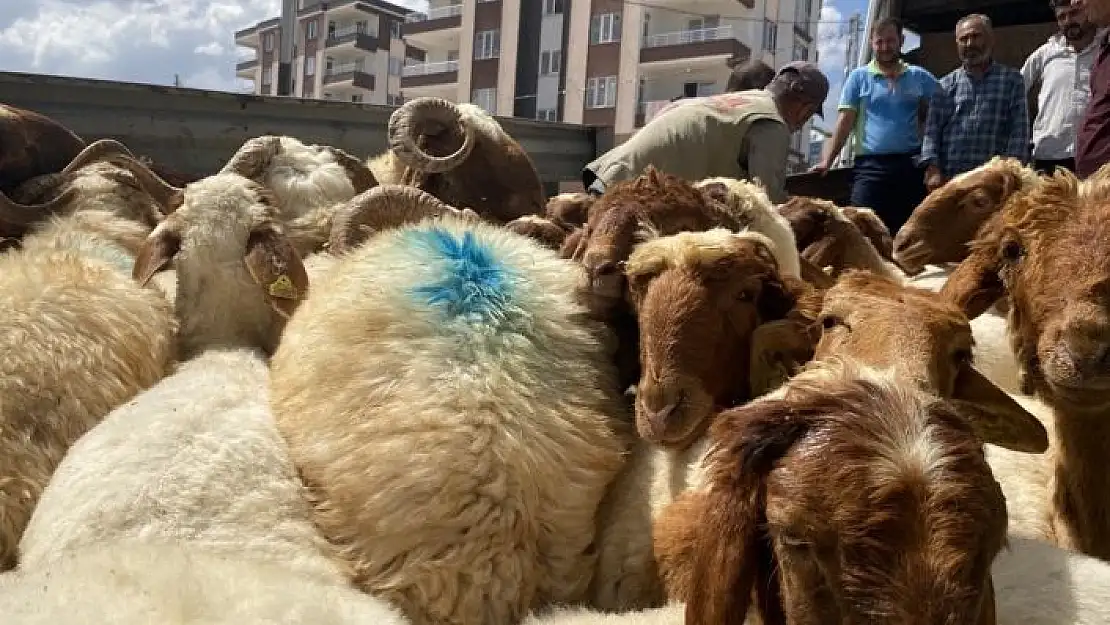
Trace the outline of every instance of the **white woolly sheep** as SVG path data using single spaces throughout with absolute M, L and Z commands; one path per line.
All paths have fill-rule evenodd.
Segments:
M 271 362 L 273 412 L 314 504 L 315 523 L 354 568 L 354 584 L 399 606 L 414 623 L 516 623 L 533 607 L 581 600 L 592 573 L 595 514 L 600 498 L 622 463 L 624 416 L 602 332 L 573 300 L 578 267 L 530 240 L 500 227 L 442 213 L 437 217 L 381 232 L 344 253 L 292 316 Z M 442 204 L 417 189 L 406 187 L 414 220 L 422 202 Z M 378 209 L 369 202 L 348 224 L 366 223 Z
M 173 360 L 176 323 L 170 303 L 162 293 L 136 285 L 130 275 L 138 250 L 150 227 L 100 210 L 81 210 L 69 216 L 52 218 L 23 240 L 23 249 L 11 250 L 0 256 L 0 336 L 4 337 L 5 358 L 0 361 L 0 569 L 15 565 L 16 546 L 40 494 L 70 445 L 112 410 L 164 377 Z
M 800 261 L 794 233 L 789 222 L 778 212 L 761 185 L 749 181 L 720 177 L 704 179 L 694 185 L 699 190 L 716 199 L 749 230 L 763 234 L 771 240 L 781 273 L 795 277 L 801 277 Z
M 49 565 L 0 575 L 0 611 L 6 623 L 24 625 L 84 625 L 90 623 L 110 623 L 114 625 L 221 625 L 410 625 L 393 606 L 341 583 L 302 574 L 276 562 L 260 561 L 236 554 L 212 552 L 193 544 L 162 542 L 152 544 L 123 541 L 97 543 L 66 554 Z

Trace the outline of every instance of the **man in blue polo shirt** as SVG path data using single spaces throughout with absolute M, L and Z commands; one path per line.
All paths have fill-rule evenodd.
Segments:
M 926 69 L 902 62 L 900 54 L 904 42 L 902 24 L 895 18 L 886 18 L 873 25 L 870 39 L 874 59 L 867 66 L 854 69 L 849 75 L 842 89 L 837 123 L 832 138 L 826 142 L 821 159 L 813 170 L 824 172 L 828 170 L 850 134 L 854 136 L 855 160 L 851 204 L 874 209 L 893 234 L 902 226 L 926 194 L 922 170 L 918 163 L 928 102 L 939 82 Z

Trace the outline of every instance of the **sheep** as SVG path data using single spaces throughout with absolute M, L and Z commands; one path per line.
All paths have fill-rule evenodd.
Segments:
M 773 242 L 776 253 L 781 260 L 779 269 L 783 274 L 797 278 L 801 276 L 800 259 L 796 253 L 798 249 L 794 233 L 788 221 L 777 212 L 762 186 L 748 181 L 721 177 L 702 179 L 693 186 L 716 200 L 732 214 L 736 216 L 745 228 L 764 234 Z
M 897 264 L 893 256 L 893 238 L 885 222 L 870 208 L 862 207 L 846 206 L 840 208 L 842 214 L 859 229 L 872 244 L 881 257 L 886 261 Z
M 271 362 L 271 403 L 277 423 L 314 504 L 314 522 L 354 568 L 353 584 L 398 606 L 415 623 L 518 623 L 529 609 L 580 599 L 593 571 L 594 516 L 605 487 L 620 468 L 628 433 L 602 331 L 573 300 L 577 266 L 526 238 L 498 226 L 443 212 L 431 218 L 379 232 L 343 253 L 291 317 Z M 442 204 L 426 193 L 410 187 L 410 215 L 416 218 L 422 204 Z M 370 202 L 337 226 L 365 223 L 377 213 Z
M 569 233 L 555 221 L 551 219 L 532 215 L 524 215 L 513 220 L 506 224 L 506 228 L 521 235 L 533 238 L 542 245 L 557 251 L 561 249 Z
M 639 316 L 641 332 L 640 353 L 643 373 L 636 392 L 635 421 L 640 438 L 627 466 L 608 491 L 599 514 L 598 562 L 590 593 L 591 604 L 605 610 L 629 610 L 653 604 L 659 590 L 650 572 L 650 517 L 644 496 L 668 459 L 699 438 L 712 414 L 722 406 L 731 406 L 748 398 L 747 367 L 750 333 L 762 321 L 783 317 L 796 302 L 780 274 L 770 239 L 758 233 L 715 229 L 703 232 L 686 232 L 646 241 L 635 249 L 627 264 L 630 297 Z
M 337 210 L 328 244 L 329 253 L 333 255 L 343 255 L 356 248 L 378 231 L 401 227 L 427 217 L 450 215 L 466 220 L 478 221 L 482 218 L 471 209 L 455 209 L 427 193 L 406 185 L 383 184 L 355 197 Z
M 111 411 L 163 377 L 173 363 L 176 323 L 170 302 L 162 292 L 137 285 L 130 276 L 140 245 L 151 227 L 116 215 L 109 210 L 85 208 L 65 217 L 53 217 L 24 239 L 22 248 L 0 254 L 0 336 L 6 337 L 5 357 L 0 365 L 0 486 L 0 570 L 15 565 L 16 546 L 42 490 L 70 445 Z M 61 196 L 77 193 L 72 188 Z
M 849 622 L 924 617 L 955 622 L 993 622 L 994 598 L 988 565 L 1003 546 L 1007 523 L 1005 500 L 981 449 L 984 440 L 1019 451 L 1039 454 L 1047 445 L 1047 435 L 1037 418 L 975 371 L 971 363 L 971 332 L 965 316 L 934 293 L 912 288 L 868 272 L 849 271 L 826 294 L 821 315 L 823 333 L 813 362 L 784 386 L 755 401 L 719 414 L 687 470 L 687 491 L 660 513 L 653 526 L 653 546 L 668 600 L 685 601 L 687 623 L 742 623 L 754 589 L 763 623 Z
M 570 229 L 583 226 L 587 222 L 590 209 L 596 201 L 596 197 L 590 193 L 578 192 L 576 193 L 562 193 L 548 199 L 545 208 L 545 216 L 564 229 Z
M 927 264 L 959 263 L 968 255 L 967 245 L 987 219 L 994 214 L 1016 193 L 1029 191 L 1042 179 L 1035 170 L 1014 158 L 995 156 L 981 166 L 956 176 L 941 187 L 929 194 L 900 229 L 894 240 L 894 258 L 908 275 L 916 275 L 926 268 Z
M 59 171 L 86 147 L 85 142 L 70 130 L 55 120 L 36 112 L 0 103 L 0 194 L 8 194 L 23 182 L 36 176 Z
M 1099 467 L 1109 439 L 1102 425 L 1110 399 L 1106 353 L 1110 316 L 1104 294 L 1110 258 L 1103 245 L 1110 208 L 1110 166 L 1081 182 L 1071 173 L 1058 171 L 1027 192 L 1012 198 L 978 235 L 969 255 L 952 274 L 941 293 L 972 316 L 980 313 L 995 300 L 1004 296 L 1010 301 L 1009 334 L 1015 354 L 1025 371 L 1028 388 L 1053 409 L 1053 446 L 1041 471 L 999 472 L 1000 481 L 1015 481 L 1015 488 L 1041 490 L 1041 536 L 1060 546 L 1110 561 L 1110 504 L 1104 472 Z
M 862 268 L 893 279 L 904 280 L 905 276 L 898 267 L 883 258 L 873 243 L 848 216 L 845 210 L 826 200 L 796 196 L 778 207 L 778 211 L 790 224 L 803 257 L 820 267 L 832 266 L 835 275 L 847 268 Z M 861 222 L 867 219 L 858 209 L 854 213 Z M 878 234 L 881 242 L 881 230 Z
M 424 190 L 451 206 L 473 209 L 484 218 L 502 224 L 525 215 L 543 215 L 546 201 L 541 180 L 532 160 L 516 140 L 506 133 L 494 117 L 476 105 L 467 103 L 454 103 L 438 97 L 420 97 L 409 100 L 392 113 L 387 127 L 389 150 L 369 161 L 368 165 L 381 183 L 410 184 Z
M 530 615 L 522 625 L 683 625 L 685 607 L 677 602 L 662 607 L 618 613 L 599 612 L 585 607 L 564 607 L 547 610 L 541 613 Z
M 174 541 L 144 542 L 114 541 L 91 544 L 67 554 L 47 566 L 0 575 L 0 611 L 6 623 L 25 625 L 84 625 L 88 623 L 111 623 L 115 625 L 241 625 L 265 623 L 275 625 L 411 625 L 395 607 L 337 582 L 298 573 L 278 562 L 262 561 L 232 553 L 213 552 L 191 544 Z
M 82 546 L 115 540 L 182 539 L 203 549 L 283 562 L 289 569 L 343 583 L 349 575 L 312 524 L 306 498 L 268 404 L 268 370 L 263 351 L 272 348 L 286 318 L 307 291 L 304 267 L 283 235 L 268 189 L 238 174 L 217 174 L 186 186 L 179 208 L 147 237 L 133 272 L 140 285 L 172 262 L 181 278 L 177 307 L 180 353 L 186 360 L 171 375 L 110 414 L 72 447 L 47 487 L 20 544 L 20 564 L 36 568 Z M 232 300 L 239 315 L 227 315 Z

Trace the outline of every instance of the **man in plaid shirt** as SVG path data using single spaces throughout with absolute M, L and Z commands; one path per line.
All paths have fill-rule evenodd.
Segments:
M 996 155 L 1015 157 L 1028 163 L 1030 132 L 1024 79 L 1018 69 L 1002 65 L 992 60 L 993 34 L 990 20 L 986 15 L 972 14 L 961 19 L 956 26 L 957 51 L 963 65 L 940 79 L 940 86 L 931 97 L 923 140 L 921 161 L 926 166 L 925 183 L 929 192 L 943 185 L 951 177 L 977 167 Z

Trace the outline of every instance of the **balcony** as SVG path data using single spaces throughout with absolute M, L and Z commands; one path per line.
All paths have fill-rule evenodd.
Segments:
M 253 79 L 260 64 L 260 60 L 256 58 L 238 62 L 236 65 L 236 75 L 240 78 Z
M 712 63 L 728 57 L 747 58 L 750 54 L 750 49 L 735 38 L 731 24 L 719 27 L 685 30 L 649 35 L 644 38 L 640 53 L 640 63 L 662 63 L 666 62 L 704 60 Z
M 374 29 L 368 30 L 360 25 L 353 25 L 341 28 L 337 28 L 333 31 L 329 31 L 325 41 L 325 48 L 335 48 L 345 46 L 370 52 L 377 51 L 377 33 Z
M 448 61 L 410 64 L 403 67 L 400 84 L 402 88 L 407 88 L 456 83 L 458 79 L 458 61 L 453 59 Z
M 437 31 L 460 28 L 463 8 L 461 3 L 429 9 L 426 13 L 416 12 L 408 14 L 402 27 L 402 34 L 408 36 Z
M 326 69 L 322 83 L 326 85 L 349 86 L 373 90 L 375 83 L 374 76 L 364 71 L 364 65 L 360 60 L 356 62 L 337 64 Z
M 653 100 L 649 101 L 642 101 L 638 103 L 637 110 L 635 117 L 635 127 L 638 128 L 642 127 L 658 114 L 660 110 L 671 104 L 671 100 Z

